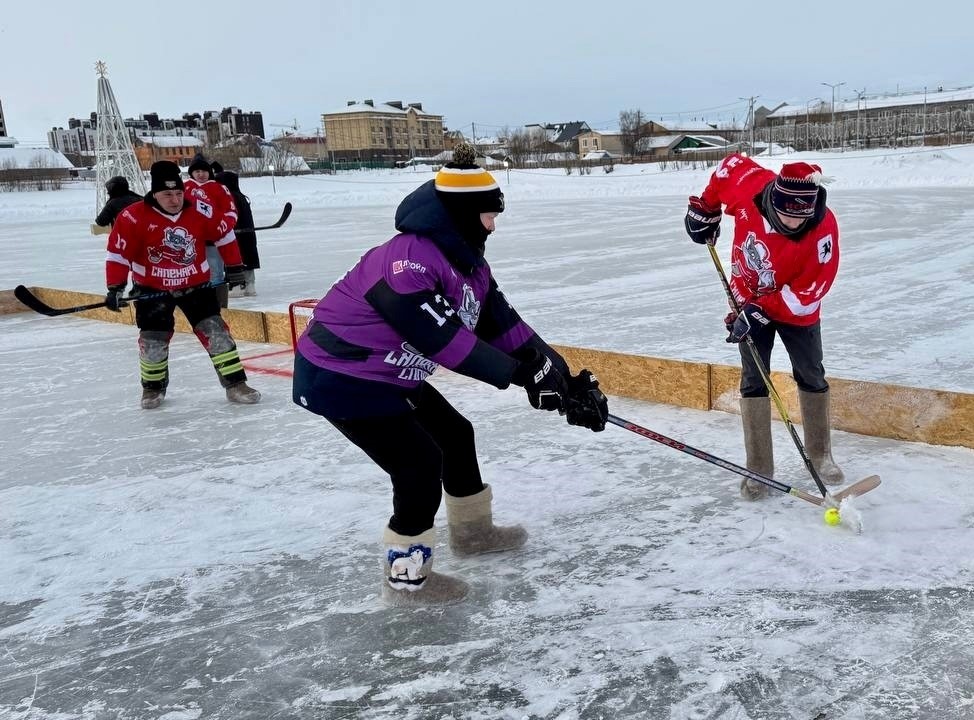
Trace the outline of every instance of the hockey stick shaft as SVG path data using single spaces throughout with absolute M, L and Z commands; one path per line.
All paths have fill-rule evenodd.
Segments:
M 622 418 L 609 414 L 607 418 L 608 422 L 641 436 L 735 473 L 784 493 L 792 495 L 815 505 L 823 505 L 823 499 L 801 490 L 767 477 L 724 459 L 693 447 Z
M 280 218 L 274 223 L 270 225 L 251 228 L 236 229 L 236 232 L 254 232 L 280 228 L 286 222 L 290 215 L 292 210 L 292 205 L 290 202 L 286 202 L 283 208 Z
M 764 365 L 753 339 L 748 335 L 744 337 L 749 351 L 767 389 L 798 451 L 805 466 L 823 497 L 829 497 L 829 493 L 817 471 L 811 461 L 788 413 L 784 403 L 773 383 L 768 370 Z M 727 277 L 715 248 L 714 242 L 710 241 L 707 245 L 711 257 L 719 276 L 726 295 L 731 306 L 736 313 L 740 314 L 741 308 L 731 290 Z

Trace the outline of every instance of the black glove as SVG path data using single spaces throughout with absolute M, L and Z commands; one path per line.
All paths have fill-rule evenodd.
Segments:
M 122 307 L 126 307 L 129 303 L 123 299 L 126 287 L 126 284 L 120 284 L 118 285 L 112 285 L 108 286 L 105 301 L 106 308 L 114 312 L 120 312 Z
M 731 343 L 741 343 L 751 332 L 753 327 L 760 327 L 767 326 L 770 322 L 769 318 L 765 315 L 763 310 L 758 305 L 751 303 L 747 303 L 733 322 L 729 329 L 729 333 L 726 342 Z
M 246 288 L 246 266 L 243 265 L 225 266 L 225 280 L 228 290 L 233 290 L 236 286 L 242 289 Z
M 699 244 L 705 244 L 716 241 L 720 233 L 721 209 L 710 207 L 699 196 L 690 196 L 688 208 L 685 218 L 685 226 L 687 233 L 692 241 Z
M 595 432 L 604 431 L 608 415 L 607 397 L 600 391 L 597 378 L 587 369 L 583 369 L 577 376 L 568 378 L 569 393 L 567 407 L 567 420 L 569 424 L 586 427 Z
M 534 350 L 532 358 L 519 364 L 515 370 L 512 379 L 514 384 L 524 387 L 527 392 L 529 401 L 533 408 L 549 411 L 557 410 L 562 411 L 565 406 L 565 400 L 568 395 L 568 387 L 564 377 L 548 356 Z

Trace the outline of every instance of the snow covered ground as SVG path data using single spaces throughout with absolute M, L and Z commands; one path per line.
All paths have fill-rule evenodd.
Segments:
M 176 336 L 172 356 L 173 385 L 161 412 L 140 411 L 134 328 L 27 314 L 0 316 L 0 678 L 0 719 L 200 718 L 755 719 L 974 718 L 973 451 L 835 433 L 836 455 L 852 479 L 879 472 L 884 484 L 855 503 L 864 520 L 864 534 L 823 525 L 818 509 L 783 494 L 753 505 L 737 500 L 737 476 L 615 427 L 594 435 L 530 408 L 518 390 L 500 392 L 446 372 L 434 381 L 476 425 L 485 479 L 494 486 L 496 519 L 526 525 L 531 541 L 520 553 L 459 560 L 442 545 L 438 568 L 465 576 L 475 587 L 468 603 L 433 612 L 389 610 L 377 603 L 377 538 L 390 510 L 388 480 L 324 422 L 290 404 L 287 354 L 255 358 L 280 348 L 247 344 L 241 347 L 264 401 L 256 407 L 229 406 L 195 337 Z M 704 169 L 654 174 L 620 166 L 611 176 L 497 172 L 509 202 L 488 252 L 502 287 L 521 312 L 552 342 L 733 364 L 736 355 L 722 342 L 723 295 L 708 257 L 681 234 L 685 196 L 706 182 Z M 844 267 L 825 309 L 827 366 L 834 375 L 974 391 L 970 290 L 974 253 L 964 235 L 971 218 L 974 148 L 910 154 L 821 157 L 844 235 Z M 390 235 L 394 204 L 428 175 L 408 172 L 275 179 L 244 181 L 260 223 L 273 221 L 286 198 L 296 209 L 284 229 L 260 235 L 259 296 L 234 305 L 281 310 L 294 298 L 319 296 L 366 248 Z M 0 289 L 23 283 L 101 292 L 104 238 L 87 235 L 94 193 L 91 186 L 54 193 L 0 194 Z M 737 463 L 743 461 L 738 417 L 611 398 L 612 412 Z M 779 479 L 812 490 L 783 425 L 775 434 Z

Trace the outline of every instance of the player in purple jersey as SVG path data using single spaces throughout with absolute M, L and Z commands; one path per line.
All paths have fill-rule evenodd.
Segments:
M 523 387 L 533 408 L 565 413 L 568 423 L 602 431 L 609 411 L 595 377 L 587 369 L 572 377 L 566 361 L 528 326 L 500 292 L 484 257 L 485 244 L 505 201 L 493 177 L 475 164 L 475 151 L 467 144 L 456 147 L 453 161 L 403 200 L 396 212 L 396 237 L 368 251 L 316 306 L 312 320 L 298 342 L 293 383 L 293 401 L 326 419 L 392 477 L 394 511 L 383 534 L 382 595 L 395 605 L 430 605 L 457 602 L 467 595 L 468 585 L 462 580 L 433 571 L 434 519 L 445 489 L 451 549 L 461 556 L 521 547 L 528 535 L 521 526 L 500 527 L 492 524 L 492 489 L 481 481 L 473 427 L 426 379 L 440 365 L 502 389 L 514 384 Z

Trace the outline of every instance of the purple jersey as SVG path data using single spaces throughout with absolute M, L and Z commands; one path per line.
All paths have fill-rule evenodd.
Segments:
M 317 304 L 312 320 L 298 342 L 298 352 L 314 365 L 344 375 L 411 388 L 422 382 L 440 365 L 502 387 L 508 386 L 516 361 L 509 355 L 535 335 L 532 329 L 523 322 L 496 287 L 488 264 L 484 260 L 465 274 L 452 265 L 432 240 L 406 232 L 369 251 Z

